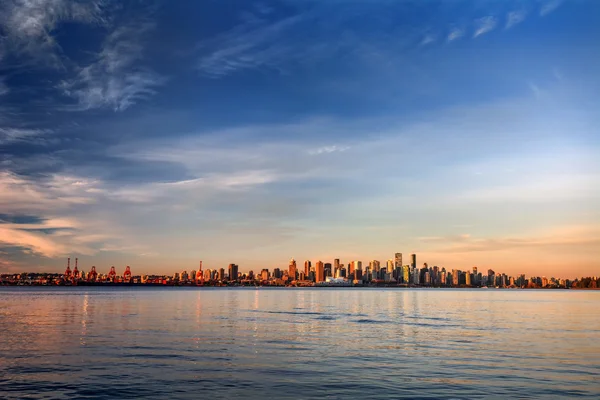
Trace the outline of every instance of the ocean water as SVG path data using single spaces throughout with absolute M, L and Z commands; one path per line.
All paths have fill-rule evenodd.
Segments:
M 465 399 L 486 398 L 600 398 L 600 291 L 365 289 L 289 289 L 81 288 L 0 288 L 0 398 L 110 399 L 143 398 L 167 399 L 184 398 L 308 399 L 315 398 L 345 399 L 406 398 Z

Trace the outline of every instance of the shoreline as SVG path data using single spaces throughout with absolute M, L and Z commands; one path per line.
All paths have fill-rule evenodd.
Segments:
M 169 285 L 154 283 L 88 283 L 84 284 L 71 285 L 9 284 L 0 284 L 0 288 L 67 288 L 71 289 L 86 288 L 100 288 L 104 287 L 109 288 L 162 288 L 185 289 L 207 290 L 222 289 L 254 289 L 258 290 L 263 289 L 293 289 L 353 289 L 395 289 L 399 290 L 410 289 L 423 289 L 430 290 L 434 289 L 445 290 L 498 290 L 587 290 L 591 291 L 600 290 L 600 288 L 568 288 L 562 287 L 540 288 L 500 287 L 476 287 L 472 286 L 456 287 L 412 286 L 399 286 L 391 285 L 387 286 L 357 285 L 348 286 L 336 285 L 301 286 L 251 285 Z

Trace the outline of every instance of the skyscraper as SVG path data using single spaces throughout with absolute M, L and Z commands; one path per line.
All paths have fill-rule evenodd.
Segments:
M 391 274 L 394 268 L 394 261 L 390 259 L 388 259 L 386 265 L 386 273 Z
M 238 265 L 231 263 L 233 264 L 229 264 L 228 271 L 229 276 L 229 280 L 237 280 L 238 276 Z
M 311 262 L 310 260 L 306 260 L 304 263 L 304 271 L 305 277 L 308 277 L 310 274 L 311 266 Z
M 332 276 L 333 276 L 332 269 L 332 264 L 330 263 L 324 263 L 324 269 L 325 277 Z
M 288 276 L 289 276 L 291 280 L 296 280 L 297 276 L 297 270 L 296 261 L 292 258 L 290 261 L 289 265 Z
M 454 287 L 459 285 L 459 277 L 460 271 L 455 269 L 453 269 L 452 272 L 452 279 Z
M 325 281 L 324 272 L 324 265 L 322 261 L 318 261 L 316 264 L 316 282 L 321 282 Z
M 402 273 L 401 275 L 402 263 L 402 253 L 395 253 L 394 262 L 394 267 L 393 276 L 396 280 L 400 280 Z
M 417 267 L 416 256 L 416 254 L 412 254 L 411 257 L 411 268 L 414 269 Z

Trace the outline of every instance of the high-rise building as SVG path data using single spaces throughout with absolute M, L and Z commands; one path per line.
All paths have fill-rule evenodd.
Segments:
M 229 276 L 229 280 L 237 280 L 238 278 L 238 265 L 231 263 L 233 264 L 229 264 L 228 271 Z
M 325 277 L 329 277 L 333 276 L 332 269 L 332 264 L 330 263 L 324 263 L 324 269 Z
M 410 283 L 410 266 L 408 265 L 404 265 L 403 268 L 403 279 L 404 283 Z
M 413 268 L 412 271 L 412 278 L 413 284 L 414 284 L 418 285 L 420 282 L 420 272 L 417 268 Z
M 453 269 L 452 272 L 452 279 L 454 287 L 459 285 L 459 279 L 460 271 L 455 269 Z
M 318 261 L 315 266 L 316 271 L 316 278 L 315 276 L 316 282 L 321 282 L 325 281 L 324 270 L 324 264 L 322 261 Z
M 261 274 L 261 278 L 263 281 L 267 281 L 269 278 L 269 270 L 267 269 L 262 269 Z
M 336 259 L 338 258 L 334 259 L 333 268 L 333 274 L 332 274 L 334 277 L 337 276 L 337 271 L 339 271 L 340 267 L 340 259 Z
M 403 265 L 402 262 L 402 253 L 395 253 L 394 264 L 394 271 L 395 277 L 398 281 L 400 277 L 401 279 L 401 270 Z
M 289 276 L 291 280 L 296 280 L 297 276 L 297 270 L 296 261 L 292 258 L 289 263 L 288 276 Z
M 417 267 L 416 254 L 411 254 L 411 265 L 412 269 L 418 268 Z
M 308 276 L 310 274 L 311 268 L 311 262 L 310 260 L 306 260 L 304 263 L 304 272 L 305 276 Z
M 225 271 L 224 268 L 220 268 L 218 271 L 217 279 L 221 281 L 224 280 L 225 275 Z
M 390 259 L 386 261 L 386 273 L 391 274 L 394 269 L 394 261 Z
M 214 272 L 210 269 L 206 269 L 204 272 L 204 279 L 205 281 L 209 281 L 213 279 L 214 278 L 213 273 Z
M 422 268 L 420 269 L 419 274 L 420 283 L 422 284 L 426 284 L 426 277 L 425 275 L 429 272 L 427 263 L 424 263 Z
M 380 269 L 380 262 L 377 260 L 372 260 L 369 264 L 369 266 L 372 272 L 373 271 L 378 272 Z

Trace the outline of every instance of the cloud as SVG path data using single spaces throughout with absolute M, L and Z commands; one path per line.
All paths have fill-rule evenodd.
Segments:
M 67 176 L 55 175 L 40 181 L 29 180 L 9 172 L 3 171 L 0 175 L 0 209 L 6 212 L 51 211 L 56 211 L 67 208 L 74 204 L 87 204 L 95 201 L 89 189 L 93 187 L 96 182 Z
M 545 247 L 549 248 L 568 247 L 581 247 L 590 248 L 600 245 L 600 231 L 597 227 L 591 226 L 563 226 L 561 227 L 556 227 L 549 233 L 530 236 L 512 236 L 491 238 L 473 237 L 468 236 L 436 238 L 435 242 L 442 242 L 450 244 L 449 246 L 436 250 L 436 252 L 449 253 L 463 253 L 504 251 L 519 248 L 534 248 Z
M 8 40 L 10 50 L 33 57 L 43 62 L 60 65 L 59 57 L 56 53 L 58 46 L 52 36 L 52 32 L 60 23 L 69 21 L 85 23 L 104 23 L 103 10 L 104 1 L 92 1 L 88 2 L 64 0 L 5 0 L 0 8 L 0 23 Z
M 4 80 L 5 79 L 0 78 L 0 96 L 5 95 L 9 92 L 9 89 Z M 0 61 L 2 58 L 0 53 L 0 55 Z
M 540 16 L 545 16 L 552 12 L 560 6 L 562 2 L 562 0 L 550 0 L 543 3 L 540 9 Z
M 277 68 L 280 62 L 293 55 L 291 45 L 281 40 L 283 36 L 302 22 L 305 16 L 300 14 L 285 18 L 269 23 L 259 20 L 253 20 L 240 25 L 232 30 L 217 37 L 211 41 L 201 45 L 201 51 L 208 47 L 215 49 L 200 57 L 197 64 L 198 70 L 210 77 L 216 78 L 234 73 L 240 70 L 264 67 Z
M 351 148 L 348 146 L 344 146 L 332 145 L 330 146 L 325 146 L 314 149 L 309 150 L 308 153 L 312 155 L 328 154 L 336 152 L 343 152 Z
M 35 230 L 65 228 L 73 228 L 74 224 L 69 221 L 57 219 L 45 221 L 40 224 L 25 225 L 21 224 L 6 224 L 0 223 L 0 243 L 4 245 L 22 248 L 27 252 L 32 252 L 47 257 L 54 257 L 67 254 L 68 252 L 67 244 L 56 239 L 52 233 L 48 234 Z M 82 254 L 94 254 L 93 250 L 84 246 L 73 246 L 76 252 Z
M 421 45 L 425 45 L 430 44 L 436 41 L 436 36 L 432 34 L 428 34 L 426 35 L 425 35 L 421 42 Z
M 448 42 L 456 40 L 460 38 L 464 35 L 464 29 L 455 27 L 456 28 L 452 28 L 447 37 Z
M 524 21 L 527 15 L 525 11 L 512 11 L 507 14 L 506 21 L 505 29 L 509 29 L 518 24 Z
M 155 26 L 151 22 L 144 21 L 116 28 L 105 40 L 102 49 L 93 63 L 80 69 L 75 79 L 63 81 L 60 87 L 66 95 L 75 98 L 78 102 L 77 110 L 86 110 L 95 108 L 110 107 L 117 111 L 123 111 L 138 102 L 156 93 L 155 88 L 165 83 L 165 78 L 149 69 L 135 65 L 143 59 L 142 37 Z
M 473 37 L 475 38 L 491 31 L 496 28 L 497 23 L 497 19 L 492 16 L 486 16 L 475 21 L 475 27 L 476 25 L 475 31 Z
M 20 141 L 28 141 L 40 136 L 45 135 L 53 131 L 46 129 L 38 129 L 18 128 L 0 127 L 0 144 L 5 144 Z

